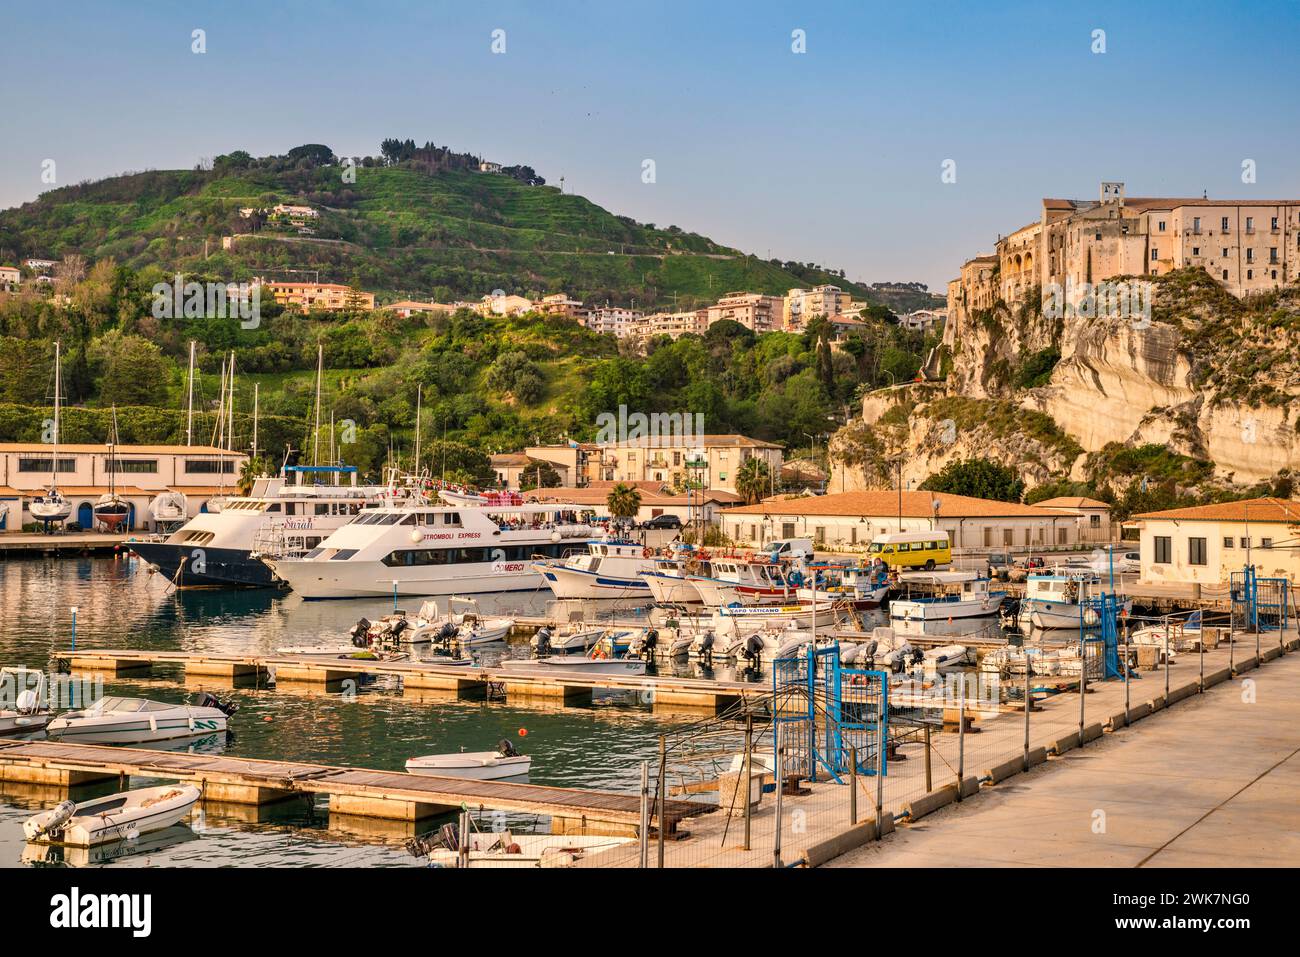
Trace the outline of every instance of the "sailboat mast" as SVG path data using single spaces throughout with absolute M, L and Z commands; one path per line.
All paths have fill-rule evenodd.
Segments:
M 60 383 L 61 343 L 56 341 L 56 346 L 54 409 L 53 454 L 51 478 L 51 488 L 57 488 L 58 456 L 58 451 L 60 424 L 61 401 L 60 392 Z
M 323 356 L 323 345 L 318 342 L 318 361 L 315 409 L 313 455 L 313 465 L 318 465 L 320 416 L 320 407 L 322 380 Z
M 420 473 L 420 450 L 421 424 L 422 384 L 417 384 L 417 403 L 415 427 L 414 470 L 418 480 Z
M 211 444 L 217 448 L 221 448 L 224 440 L 226 381 L 226 364 L 224 357 L 222 361 L 219 397 L 219 411 L 213 426 Z
M 231 350 L 230 357 L 228 413 L 227 442 L 227 449 L 232 452 L 235 447 L 234 443 L 233 424 L 234 398 L 235 376 L 235 352 Z
M 335 428 L 334 413 L 331 409 L 330 420 L 330 459 L 329 464 L 332 466 L 337 464 L 335 449 Z
M 188 383 L 187 390 L 188 395 L 187 402 L 186 437 L 186 446 L 193 447 L 193 394 L 195 349 L 196 341 L 191 339 L 189 351 Z

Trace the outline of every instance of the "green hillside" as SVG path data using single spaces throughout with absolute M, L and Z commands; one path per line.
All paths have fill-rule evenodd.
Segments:
M 350 168 L 312 156 L 251 158 L 232 154 L 218 158 L 211 170 L 141 172 L 53 190 L 20 207 L 0 212 L 0 262 L 29 256 L 57 259 L 74 252 L 94 261 L 109 258 L 134 269 L 158 266 L 241 280 L 260 274 L 281 278 L 290 270 L 318 270 L 322 281 L 352 283 L 380 295 L 381 300 L 476 298 L 495 289 L 527 295 L 563 291 L 586 301 L 689 307 L 710 302 L 732 289 L 780 294 L 793 287 L 832 282 L 864 299 L 904 309 L 933 304 L 926 294 L 877 294 L 831 270 L 800 263 L 762 260 L 675 227 L 640 224 L 549 185 L 530 185 L 511 176 L 451 168 L 431 170 L 412 161 Z M 241 207 L 269 208 L 278 203 L 311 205 L 321 213 L 309 236 L 290 226 L 262 225 L 240 216 Z M 233 249 L 222 250 L 222 238 L 236 236 Z
M 363 158 L 352 184 L 326 147 L 302 147 L 283 157 L 219 156 L 210 170 L 145 172 L 55 190 L 19 208 L 0 212 L 0 262 L 33 257 L 63 260 L 50 287 L 27 280 L 17 295 L 0 295 L 0 441 L 39 441 L 50 410 L 54 340 L 62 342 L 66 441 L 103 441 L 114 417 L 123 443 L 183 441 L 189 343 L 197 343 L 196 442 L 213 438 L 223 361 L 236 355 L 235 447 L 248 448 L 252 435 L 254 385 L 258 390 L 258 447 L 277 463 L 287 448 L 312 449 L 317 350 L 324 356 L 322 425 L 333 417 L 342 459 L 374 473 L 391 454 L 410 456 L 419 395 L 425 468 L 482 481 L 490 477 L 486 456 L 540 442 L 595 438 L 598 415 L 619 410 L 701 414 L 708 432 L 740 432 L 798 449 L 821 445 L 868 388 L 913 377 L 932 342 L 899 327 L 885 304 L 864 310 L 865 324 L 842 343 L 817 319 L 804 334 L 755 334 L 734 322 L 715 323 L 704 335 L 652 341 L 643 356 L 617 340 L 557 316 L 482 317 L 468 310 L 402 318 L 389 311 L 290 312 L 264 300 L 256 329 L 219 314 L 165 319 L 154 314 L 154 286 L 182 271 L 187 281 L 218 282 L 319 270 L 320 278 L 377 292 L 381 303 L 402 298 L 469 299 L 498 288 L 534 297 L 560 290 L 588 301 L 688 307 L 736 289 L 773 292 L 830 281 L 866 299 L 872 291 L 809 264 L 766 262 L 677 229 L 637 223 L 546 185 L 527 167 L 499 174 L 477 173 L 478 158 L 399 143 L 384 158 Z M 321 212 L 311 235 L 239 211 L 280 203 L 309 205 Z M 899 289 L 900 309 L 932 304 L 921 289 Z

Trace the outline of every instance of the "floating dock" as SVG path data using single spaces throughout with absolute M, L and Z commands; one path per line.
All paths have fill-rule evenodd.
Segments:
M 452 666 L 416 661 L 387 661 L 283 655 L 246 655 L 125 650 L 67 650 L 56 653 L 75 671 L 126 677 L 148 677 L 155 665 L 183 666 L 186 676 L 258 683 L 274 673 L 276 684 L 299 683 L 322 686 L 324 690 L 338 690 L 366 675 L 399 677 L 405 690 L 446 693 L 449 698 L 485 698 L 492 689 L 512 699 L 552 699 L 571 705 L 589 704 L 596 689 L 632 691 L 642 695 L 647 704 L 690 707 L 720 712 L 745 699 L 760 698 L 770 693 L 770 682 L 754 683 L 676 677 L 669 675 L 619 676 L 558 672 L 545 666 L 509 668 Z
M 263 805 L 298 795 L 328 794 L 331 813 L 411 822 L 464 807 L 550 816 L 554 833 L 634 833 L 642 818 L 639 795 L 515 783 L 417 775 L 404 772 L 95 745 L 39 741 L 35 742 L 0 742 L 0 781 L 70 788 L 102 780 L 134 776 L 191 781 L 202 785 L 205 801 L 243 805 Z M 672 834 L 681 820 L 713 810 L 711 805 L 682 801 L 667 801 L 664 810 L 664 834 Z M 657 808 L 651 807 L 652 822 L 657 826 Z

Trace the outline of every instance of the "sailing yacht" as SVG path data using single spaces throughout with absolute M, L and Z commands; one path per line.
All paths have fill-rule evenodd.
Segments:
M 115 404 L 112 410 L 112 431 L 111 440 L 107 443 L 108 453 L 108 468 L 110 476 L 110 490 L 99 498 L 93 507 L 94 522 L 105 532 L 117 532 L 127 523 L 130 513 L 130 505 L 116 493 L 116 476 L 119 470 L 119 464 L 113 452 L 119 443 Z
M 44 495 L 34 498 L 28 507 L 34 517 L 46 522 L 61 521 L 66 520 L 72 512 L 72 503 L 63 496 L 57 486 L 58 462 L 58 446 L 61 412 L 61 343 L 56 341 L 55 346 L 53 451 L 50 485 Z

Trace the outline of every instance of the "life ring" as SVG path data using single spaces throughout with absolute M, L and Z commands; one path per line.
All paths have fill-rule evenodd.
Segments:
M 602 645 L 597 645 L 593 651 L 592 658 L 595 659 L 604 659 L 608 658 L 608 654 Z
M 646 546 L 643 550 L 643 558 L 647 559 L 651 558 L 654 553 L 652 549 Z

